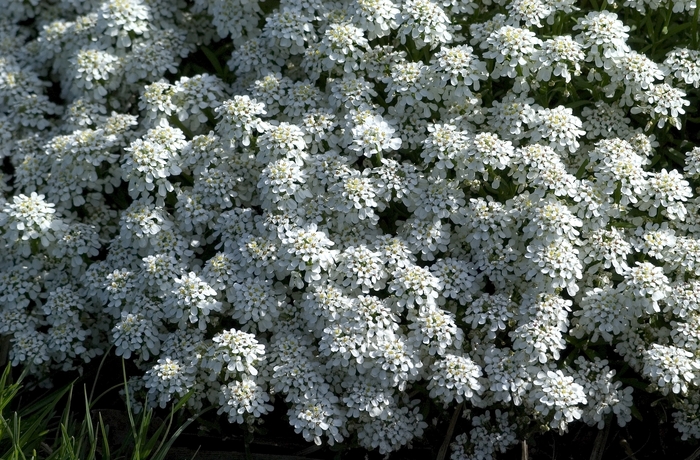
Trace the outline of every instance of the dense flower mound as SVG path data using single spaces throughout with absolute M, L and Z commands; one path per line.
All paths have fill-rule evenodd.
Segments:
M 691 99 L 697 102 L 700 76 L 696 3 L 688 1 L 603 3 L 604 11 L 573 0 L 281 0 L 277 6 L 254 0 L 90 0 L 0 1 L 0 195 L 0 333 L 11 338 L 10 361 L 43 380 L 55 370 L 77 370 L 112 347 L 141 371 L 133 381 L 148 405 L 162 407 L 192 391 L 188 404 L 194 410 L 213 405 L 232 422 L 255 427 L 281 399 L 296 433 L 319 445 L 352 441 L 385 454 L 409 445 L 429 427 L 420 410 L 423 401 L 449 414 L 459 403 L 468 406 L 472 430 L 455 436 L 452 459 L 489 459 L 535 429 L 565 432 L 572 423 L 626 425 L 633 417 L 632 381 L 663 398 L 683 439 L 700 438 L 700 211 L 700 148 L 683 138 Z M 663 32 L 641 16 L 658 10 L 667 21 Z M 681 38 L 658 42 L 670 30 Z

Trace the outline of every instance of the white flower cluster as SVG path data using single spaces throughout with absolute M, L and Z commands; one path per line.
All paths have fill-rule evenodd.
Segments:
M 460 403 L 474 411 L 471 431 L 456 437 L 451 458 L 493 458 L 535 425 L 564 432 L 577 420 L 601 428 L 614 417 L 621 426 L 631 420 L 632 390 L 621 383 L 628 367 L 647 380 L 650 390 L 673 397 L 674 423 L 685 438 L 700 437 L 700 196 L 700 148 L 681 136 L 700 85 L 698 51 L 683 47 L 651 52 L 661 63 L 630 47 L 636 32 L 625 20 L 662 3 L 629 0 L 601 11 L 580 10 L 573 1 L 354 0 L 345 2 L 282 0 L 275 7 L 252 0 L 0 2 L 8 12 L 0 21 L 0 267 L 0 334 L 11 336 L 10 361 L 41 377 L 55 370 L 76 370 L 113 345 L 117 355 L 133 361 L 148 405 L 161 407 L 191 392 L 190 408 L 213 405 L 233 423 L 252 424 L 272 410 L 273 397 L 286 401 L 290 425 L 309 442 L 334 444 L 349 440 L 387 455 L 425 433 L 424 407 L 442 411 Z M 678 0 L 664 13 L 681 23 L 692 21 L 696 3 Z M 228 69 L 218 61 L 229 51 Z

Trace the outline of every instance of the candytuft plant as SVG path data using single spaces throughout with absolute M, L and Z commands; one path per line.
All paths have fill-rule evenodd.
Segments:
M 388 454 L 410 444 L 428 429 L 428 413 L 450 416 L 458 406 L 470 421 L 468 432 L 458 432 L 450 447 L 451 459 L 491 458 L 530 436 L 549 430 L 565 433 L 577 422 L 602 429 L 631 422 L 641 393 L 654 394 L 683 440 L 700 439 L 700 184 L 699 51 L 698 6 L 694 1 L 426 0 L 261 1 L 60 0 L 0 2 L 0 157 L 4 159 L 0 184 L 0 333 L 11 338 L 10 362 L 43 383 L 55 371 L 78 371 L 111 347 L 139 371 L 129 376 L 127 399 L 143 396 L 144 412 L 173 403 L 197 412 L 211 408 L 250 431 L 283 404 L 293 429 L 308 442 L 332 446 L 345 443 Z

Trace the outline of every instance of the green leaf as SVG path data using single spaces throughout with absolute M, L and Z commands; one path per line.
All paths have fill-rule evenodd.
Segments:
M 213 52 L 206 46 L 202 46 L 202 50 L 214 68 L 217 74 L 224 74 L 223 69 L 218 59 L 217 55 Z
M 98 413 L 99 423 L 103 446 L 102 447 L 102 460 L 109 460 L 111 456 L 108 439 L 108 429 L 109 428 L 105 427 L 103 419 L 101 413 Z
M 621 382 L 634 388 L 646 391 L 648 384 L 639 380 L 635 378 L 623 378 L 619 379 Z
M 669 28 L 667 33 L 671 36 L 677 35 L 680 32 L 687 29 L 692 27 L 692 22 L 686 22 L 686 23 L 675 25 Z
M 93 423 L 90 412 L 91 412 L 91 406 L 88 399 L 87 389 L 85 386 L 84 389 L 85 415 L 85 419 L 81 427 L 81 435 L 83 434 L 83 428 L 87 430 L 88 441 L 90 445 L 90 449 L 88 453 L 87 460 L 95 459 L 94 458 L 97 446 L 97 438 L 95 435 Z M 80 436 L 80 440 L 81 444 L 84 436 Z
M 163 448 L 158 450 L 153 456 L 151 460 L 163 460 L 176 440 L 188 426 L 204 414 L 214 408 L 212 406 L 188 418 L 186 422 L 177 430 L 163 446 Z
M 580 101 L 576 101 L 565 104 L 565 107 L 570 108 L 575 108 L 583 106 L 592 104 L 592 102 L 588 100 L 578 100 Z
M 665 152 L 667 152 L 667 156 L 676 164 L 679 166 L 684 167 L 686 159 L 684 155 L 680 152 L 675 149 L 671 148 L 670 148 Z
M 590 162 L 587 158 L 581 165 L 577 171 L 575 175 L 576 178 L 580 180 L 584 175 L 586 171 L 586 168 Z
M 643 421 L 643 417 L 642 415 L 636 406 L 636 405 L 633 404 L 631 408 L 631 415 L 636 419 L 640 421 Z

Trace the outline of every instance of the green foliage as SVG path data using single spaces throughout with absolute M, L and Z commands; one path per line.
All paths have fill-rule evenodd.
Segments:
M 49 423 L 55 413 L 56 407 L 73 385 L 59 389 L 43 396 L 35 401 L 16 410 L 11 410 L 11 406 L 19 396 L 22 386 L 23 374 L 12 384 L 9 365 L 4 371 L 0 380 L 0 458 L 9 460 L 37 458 L 37 451 L 42 445 L 43 441 L 50 432 Z
M 124 370 L 124 385 L 126 397 L 126 411 L 129 421 L 129 430 L 125 439 L 117 447 L 110 440 L 110 426 L 106 424 L 100 411 L 95 408 L 96 404 L 107 392 L 94 399 L 88 393 L 87 387 L 83 386 L 82 397 L 77 397 L 84 406 L 78 411 L 73 408 L 75 381 L 57 390 L 51 391 L 28 404 L 24 404 L 22 397 L 26 392 L 22 385 L 24 374 L 15 382 L 11 382 L 11 369 L 8 365 L 0 379 L 0 459 L 8 460 L 163 460 L 177 439 L 187 427 L 203 413 L 191 416 L 173 432 L 173 424 L 189 398 L 190 394 L 180 399 L 179 403 L 171 407 L 165 422 L 159 422 L 151 408 L 135 414 L 134 404 L 126 382 L 126 374 Z M 62 405 L 63 411 L 59 418 L 57 411 Z M 117 388 L 112 386 L 108 392 Z

